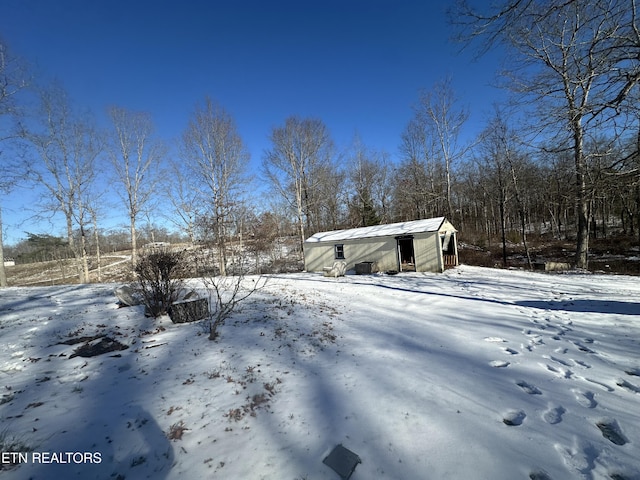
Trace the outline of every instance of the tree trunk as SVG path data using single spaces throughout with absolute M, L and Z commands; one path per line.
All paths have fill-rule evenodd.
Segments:
M 96 247 L 96 251 L 97 273 L 97 281 L 99 284 L 102 280 L 101 275 L 101 256 L 100 247 L 99 234 L 98 229 L 97 216 L 95 212 L 93 212 L 93 218 L 94 236 Z
M 586 167 L 583 149 L 582 127 L 578 119 L 574 125 L 574 155 L 576 171 L 576 176 L 577 198 L 576 196 L 577 222 L 576 255 L 575 254 L 576 267 L 582 269 L 587 269 L 588 265 L 589 231 L 589 200 L 587 191 L 586 176 Z
M 82 267 L 83 275 L 80 283 L 89 283 L 90 280 L 89 275 L 88 256 L 86 248 L 86 236 L 83 228 L 81 225 L 81 252 L 80 252 L 82 263 Z
M 302 197 L 301 192 L 297 192 L 297 213 L 299 226 L 300 238 L 300 247 L 302 258 L 303 264 L 305 259 L 304 256 L 304 249 L 303 247 L 305 239 L 305 231 L 304 218 L 302 204 Z
M 137 246 L 136 231 L 135 216 L 131 214 L 130 219 L 130 224 L 131 246 L 132 252 L 131 257 L 131 261 L 134 268 L 137 263 Z
M 450 161 L 447 157 L 446 162 L 446 191 L 447 213 L 449 222 L 454 222 L 453 214 L 453 210 L 451 198 L 452 194 L 450 165 Z
M 223 276 L 227 276 L 227 270 L 226 266 L 227 262 L 226 251 L 225 239 L 224 220 L 221 213 L 219 208 L 215 218 L 216 226 L 216 231 L 219 261 L 220 274 Z
M 2 210 L 0 206 L 0 288 L 8 286 L 6 274 L 4 263 L 3 240 L 3 233 L 2 214 Z
M 640 185 L 638 185 L 635 190 L 636 196 L 636 213 L 635 218 L 639 219 L 638 220 L 638 246 L 640 246 Z M 633 219 L 632 222 L 633 224 Z
M 520 193 L 517 180 L 517 176 L 515 171 L 514 166 L 511 160 L 509 160 L 511 171 L 514 188 L 514 192 L 520 218 L 522 239 L 528 264 L 528 268 L 532 271 L 533 267 L 527 240 L 526 227 L 526 218 L 524 206 L 521 200 Z
M 506 234 L 505 229 L 506 218 L 505 220 L 505 205 L 506 201 L 504 192 L 501 190 L 500 197 L 500 222 L 502 245 L 502 254 L 503 266 L 506 267 L 507 265 Z
M 67 242 L 68 246 L 74 257 L 74 261 L 76 268 L 79 283 L 86 283 L 85 278 L 83 266 L 83 259 L 81 254 L 76 247 L 76 243 L 73 237 L 73 219 L 71 213 L 67 212 L 66 216 L 67 230 Z

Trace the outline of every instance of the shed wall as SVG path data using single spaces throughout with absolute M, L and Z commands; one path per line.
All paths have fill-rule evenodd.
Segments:
M 352 240 L 346 240 L 335 243 L 344 245 L 344 261 L 347 262 L 347 270 L 354 269 L 356 263 L 371 261 L 376 262 L 380 271 L 397 269 L 396 239 L 392 237 L 377 237 Z M 304 243 L 305 257 L 305 267 L 307 271 L 320 272 L 325 267 L 331 267 L 336 260 L 334 253 L 334 243 L 326 242 L 320 242 L 316 243 Z
M 345 260 L 348 270 L 354 269 L 356 263 L 365 262 L 376 262 L 380 271 L 397 270 L 398 266 L 397 241 L 394 236 L 345 240 L 334 243 L 326 242 L 304 243 L 305 255 L 305 267 L 307 271 L 321 272 L 323 268 L 332 266 L 335 261 L 334 244 L 343 244 Z M 438 232 L 426 232 L 414 235 L 414 253 L 417 271 L 426 272 L 440 272 L 444 270 Z
M 414 251 L 416 267 L 416 271 L 421 272 L 440 272 L 444 271 L 441 248 L 440 238 L 438 232 L 427 232 L 429 233 L 418 234 L 414 235 Z

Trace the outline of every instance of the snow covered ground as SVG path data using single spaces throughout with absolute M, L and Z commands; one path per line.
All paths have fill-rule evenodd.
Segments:
M 162 479 L 338 479 L 339 475 L 321 461 L 340 443 L 361 457 L 351 479 L 640 479 L 640 278 L 582 274 L 543 274 L 462 266 L 442 274 L 416 274 L 353 276 L 335 279 L 312 274 L 274 275 L 221 330 L 220 341 L 210 342 L 199 324 L 173 325 L 168 318 L 146 319 L 140 307 L 117 308 L 113 284 L 0 289 L 0 441 L 3 461 L 20 462 L 13 468 L 0 470 L 1 478 Z M 68 344 L 70 340 L 103 335 L 129 348 L 87 358 L 73 354 L 84 343 Z M 10 453 L 26 448 L 32 449 L 22 456 Z

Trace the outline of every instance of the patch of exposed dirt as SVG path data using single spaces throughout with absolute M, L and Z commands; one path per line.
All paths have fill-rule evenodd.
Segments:
M 96 338 L 75 349 L 69 358 L 73 358 L 77 356 L 84 357 L 92 357 L 115 351 L 120 351 L 128 349 L 129 347 L 107 336 L 103 336 L 98 343 L 92 343 Z

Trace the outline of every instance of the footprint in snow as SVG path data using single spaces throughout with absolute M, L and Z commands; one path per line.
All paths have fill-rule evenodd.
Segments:
M 592 366 L 583 361 L 572 359 L 571 359 L 576 365 L 586 369 L 592 368 L 590 367 Z
M 504 347 L 502 348 L 504 352 L 510 355 L 515 355 L 519 353 L 518 351 L 513 349 L 509 347 Z
M 634 393 L 640 393 L 640 387 L 637 386 L 632 384 L 626 380 L 621 378 L 620 378 L 616 380 L 616 385 L 617 385 L 626 389 Z
M 609 392 L 613 392 L 615 390 L 614 389 L 603 382 L 593 379 L 585 377 L 577 377 L 596 385 Z
M 580 478 L 592 478 L 590 472 L 595 468 L 594 459 L 599 456 L 599 452 L 589 443 L 584 440 L 575 437 L 574 446 L 566 446 L 556 443 L 555 448 L 562 458 L 566 466 L 571 470 L 582 475 Z
M 573 390 L 577 403 L 586 408 L 590 408 L 591 409 L 597 407 L 598 403 L 595 399 L 594 393 L 590 391 L 585 391 L 577 389 Z
M 565 367 L 569 367 L 570 365 L 568 362 L 556 357 L 547 355 L 543 355 L 543 358 L 546 358 Z
M 485 337 L 484 340 L 488 342 L 495 343 L 503 343 L 507 341 L 503 338 L 499 337 Z
M 605 418 L 598 421 L 596 425 L 601 431 L 603 436 L 610 441 L 615 444 L 620 446 L 625 445 L 628 441 L 622 432 L 621 429 L 616 420 L 607 418 Z
M 527 394 L 534 395 L 541 395 L 542 393 L 537 387 L 524 381 L 519 381 L 515 384 L 524 390 Z
M 509 426 L 517 426 L 521 425 L 526 417 L 526 413 L 521 410 L 509 410 L 503 414 L 503 420 L 502 418 L 503 423 Z
M 529 479 L 532 480 L 552 480 L 550 476 L 545 472 L 541 470 L 537 470 L 539 471 L 534 471 L 529 474 Z
M 504 368 L 509 366 L 510 364 L 510 362 L 506 361 L 495 360 L 488 363 L 495 368 Z
M 529 339 L 529 345 L 533 347 L 536 346 L 545 344 L 544 343 L 544 341 L 541 335 L 536 335 Z
M 622 472 L 617 470 L 615 471 L 611 471 L 608 473 L 609 477 L 613 480 L 633 480 L 637 478 L 637 477 L 634 473 L 626 472 Z
M 562 422 L 562 415 L 567 411 L 561 406 L 554 406 L 550 404 L 548 410 L 543 413 L 543 418 L 547 423 L 552 424 L 556 424 Z
M 633 376 L 639 376 L 640 378 L 640 368 L 627 368 L 623 371 L 628 375 Z
M 588 353 L 590 354 L 594 354 L 597 353 L 593 350 L 587 347 L 581 343 L 579 342 L 573 342 L 576 347 L 582 352 Z
M 567 368 L 557 367 L 551 366 L 553 365 L 546 364 L 546 369 L 551 372 L 562 378 L 566 378 L 566 379 L 570 378 L 574 374 L 571 370 Z

